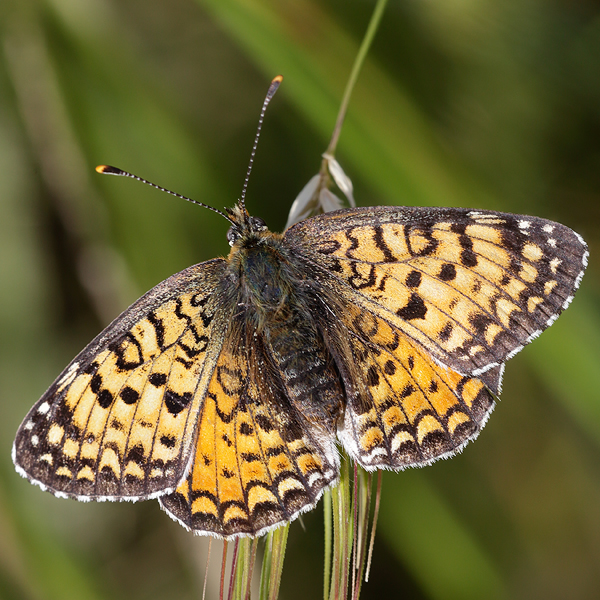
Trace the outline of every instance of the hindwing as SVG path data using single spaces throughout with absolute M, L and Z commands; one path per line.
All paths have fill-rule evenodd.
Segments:
M 275 526 L 294 519 L 299 513 L 313 508 L 325 488 L 335 482 L 338 476 L 337 459 L 332 435 L 307 421 L 286 396 L 280 379 L 267 358 L 259 336 L 245 334 L 246 324 L 242 319 L 231 327 L 220 355 L 199 417 L 195 454 L 188 476 L 172 494 L 159 498 L 162 507 L 188 529 L 223 537 L 243 534 L 257 536 Z
M 494 399 L 487 386 L 479 379 L 461 375 L 433 360 L 425 350 L 389 323 L 357 306 L 349 306 L 344 312 L 339 326 L 333 329 L 331 346 L 337 349 L 336 358 L 346 391 L 346 407 L 343 424 L 339 431 L 339 437 L 345 449 L 364 469 L 371 470 L 382 468 L 401 469 L 411 466 L 422 466 L 440 458 L 451 456 L 477 435 L 494 407 Z M 490 379 L 491 386 L 497 385 L 501 371 L 495 370 L 496 383 Z

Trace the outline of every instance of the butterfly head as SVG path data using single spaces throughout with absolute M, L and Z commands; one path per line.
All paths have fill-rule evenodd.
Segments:
M 244 205 L 240 202 L 231 209 L 227 209 L 227 214 L 228 218 L 232 224 L 227 233 L 227 238 L 229 245 L 233 247 L 239 240 L 257 238 L 261 237 L 261 233 L 269 231 L 266 225 L 262 218 L 251 216 L 248 212 Z

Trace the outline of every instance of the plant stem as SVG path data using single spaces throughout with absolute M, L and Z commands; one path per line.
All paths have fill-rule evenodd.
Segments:
M 334 156 L 352 92 L 365 59 L 373 40 L 388 0 L 378 0 L 372 15 L 364 37 L 354 62 L 352 70 L 346 86 L 331 139 L 327 149 L 326 154 Z

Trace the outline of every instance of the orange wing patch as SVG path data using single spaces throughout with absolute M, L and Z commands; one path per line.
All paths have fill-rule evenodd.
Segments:
M 220 356 L 200 414 L 195 453 L 188 477 L 178 487 L 175 493 L 160 498 L 161 506 L 188 529 L 225 537 L 243 534 L 260 535 L 270 528 L 293 519 L 297 514 L 314 507 L 324 488 L 337 480 L 337 462 L 332 439 L 316 439 L 317 431 L 281 397 L 281 392 L 269 383 L 267 372 L 259 357 L 249 357 L 251 345 L 241 344 L 237 336 L 232 335 Z M 245 353 L 238 351 L 241 346 L 249 350 Z

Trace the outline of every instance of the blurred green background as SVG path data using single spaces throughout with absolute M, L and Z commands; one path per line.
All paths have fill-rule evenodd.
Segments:
M 343 89 L 374 4 L 365 0 L 3 0 L 0 4 L 0 598 L 5 599 L 119 599 L 200 598 L 207 540 L 188 535 L 152 502 L 136 504 L 86 504 L 56 499 L 17 476 L 10 461 L 12 438 L 26 412 L 67 363 L 105 325 L 143 292 L 185 266 L 227 253 L 227 223 L 214 214 L 131 181 L 96 175 L 94 165 L 110 163 L 219 208 L 232 205 L 240 193 L 262 99 L 272 77 L 281 72 L 286 78 L 267 116 L 248 193 L 247 206 L 276 230 L 282 227 L 292 200 L 317 169 L 331 133 Z M 363 598 L 450 599 L 508 598 L 583 599 L 600 597 L 600 276 L 596 258 L 600 247 L 600 7 L 590 0 L 391 0 L 355 91 L 338 148 L 338 158 L 354 182 L 357 203 L 467 206 L 538 215 L 563 222 L 581 233 L 590 245 L 591 263 L 573 305 L 548 332 L 508 364 L 502 401 L 479 439 L 459 456 L 428 468 L 384 476 L 382 510 L 370 582 L 363 589 Z M 322 512 L 320 507 L 292 526 L 282 585 L 282 598 L 319 598 L 322 592 Z M 218 574 L 211 571 L 208 598 L 214 598 Z M 220 550 L 213 544 L 213 568 L 219 569 Z

